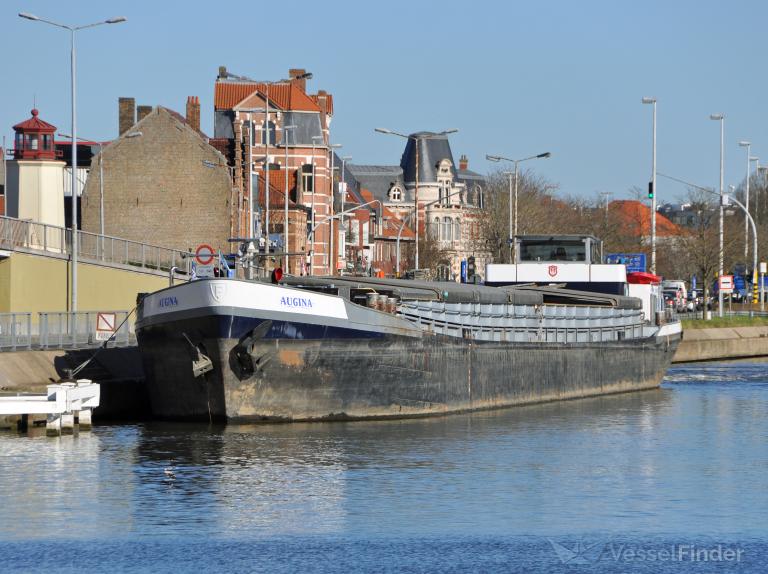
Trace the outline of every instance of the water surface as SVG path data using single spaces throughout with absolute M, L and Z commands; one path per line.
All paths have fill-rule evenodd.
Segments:
M 670 370 L 660 390 L 429 419 L 394 421 L 208 427 L 203 425 L 157 423 L 93 428 L 92 432 L 58 438 L 0 433 L 0 552 L 3 572 L 62 571 L 180 571 L 207 569 L 211 571 L 526 571 L 649 572 L 768 571 L 768 366 L 764 363 L 678 365 Z M 708 561 L 687 559 L 686 545 L 705 551 Z M 722 560 L 724 550 L 742 550 L 740 560 Z M 680 560 L 661 560 L 658 553 L 667 549 Z

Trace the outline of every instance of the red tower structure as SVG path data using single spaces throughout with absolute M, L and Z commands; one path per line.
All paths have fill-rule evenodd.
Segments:
M 43 160 L 48 159 L 53 160 L 57 159 L 54 144 L 54 135 L 56 127 L 39 118 L 39 112 L 36 108 L 31 110 L 32 117 L 20 123 L 13 126 L 15 133 L 13 156 L 17 160 Z

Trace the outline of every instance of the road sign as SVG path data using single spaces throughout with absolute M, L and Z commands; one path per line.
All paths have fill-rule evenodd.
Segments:
M 196 263 L 195 270 L 195 274 L 197 278 L 206 277 L 214 277 L 214 269 L 215 251 L 209 244 L 200 244 L 195 251 L 195 259 Z
M 760 262 L 759 265 L 759 272 L 762 273 L 766 273 L 766 262 Z
M 624 264 L 628 273 L 633 272 L 646 272 L 646 255 L 643 253 L 612 253 L 606 255 L 606 264 Z
M 96 318 L 96 340 L 101 341 L 109 340 L 115 332 L 116 328 L 116 313 L 103 312 L 98 312 Z
M 719 289 L 724 293 L 732 293 L 734 289 L 734 279 L 733 275 L 724 275 L 719 278 Z
M 206 244 L 202 244 L 197 247 L 195 254 L 195 258 L 198 264 L 203 265 L 207 265 L 213 263 L 215 256 L 215 251 L 210 245 Z

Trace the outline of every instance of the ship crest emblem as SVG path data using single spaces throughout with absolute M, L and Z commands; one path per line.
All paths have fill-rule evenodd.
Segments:
M 220 302 L 226 293 L 226 285 L 221 283 L 211 283 L 210 286 L 211 295 L 215 301 Z
M 558 269 L 557 265 L 550 265 L 548 268 L 548 273 L 550 277 L 554 277 L 558 274 Z

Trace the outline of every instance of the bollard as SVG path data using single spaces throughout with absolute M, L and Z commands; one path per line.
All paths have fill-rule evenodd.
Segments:
M 79 429 L 80 431 L 87 430 L 91 430 L 92 426 L 92 413 L 91 409 L 82 409 L 77 414 L 77 418 Z

